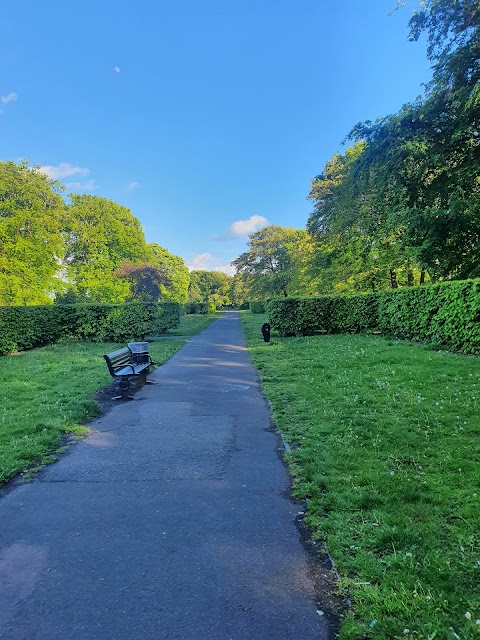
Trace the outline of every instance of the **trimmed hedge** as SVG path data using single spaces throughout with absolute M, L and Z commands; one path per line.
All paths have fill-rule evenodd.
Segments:
M 268 304 L 264 301 L 250 301 L 249 303 L 249 307 L 252 314 L 262 314 L 266 312 L 266 304 Z
M 285 298 L 271 300 L 267 306 L 269 322 L 282 336 L 301 335 L 310 335 L 321 332 L 332 333 L 374 331 L 400 338 L 434 343 L 461 352 L 475 354 L 480 352 L 480 279 L 463 281 L 456 281 L 371 294 L 328 296 L 313 298 Z
M 190 315 L 194 314 L 207 315 L 209 312 L 209 304 L 204 302 L 190 302 L 184 304 L 183 307 L 184 313 Z
M 42 346 L 53 343 L 62 337 L 66 337 L 99 341 L 123 342 L 142 339 L 146 335 L 153 336 L 180 325 L 180 304 L 175 302 L 166 302 L 161 304 L 147 303 L 105 304 L 61 304 L 40 306 L 0 307 L 0 355 Z

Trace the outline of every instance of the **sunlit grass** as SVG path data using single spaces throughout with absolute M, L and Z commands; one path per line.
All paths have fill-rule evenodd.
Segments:
M 164 335 L 187 336 L 192 336 L 204 330 L 214 321 L 219 318 L 222 312 L 216 312 L 218 313 L 207 315 L 202 315 L 186 314 L 181 316 L 180 327 L 168 330 Z
M 243 313 L 243 320 L 252 357 L 258 369 L 278 426 L 288 441 L 298 446 L 288 457 L 296 496 L 309 499 L 308 520 L 315 536 L 325 540 L 341 575 L 340 589 L 350 594 L 354 609 L 343 622 L 342 639 L 377 638 L 467 639 L 479 637 L 480 602 L 479 437 L 480 359 L 433 351 L 423 346 L 363 335 L 336 335 L 282 339 L 274 335 L 270 344 L 263 343 L 259 329 L 265 317 Z

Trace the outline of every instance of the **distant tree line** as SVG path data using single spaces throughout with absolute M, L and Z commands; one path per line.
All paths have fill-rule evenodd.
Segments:
M 17 163 L 0 161 L 0 305 L 37 305 L 51 302 L 64 303 L 91 302 L 110 303 L 125 302 L 174 301 L 182 303 L 189 301 L 207 302 L 219 306 L 230 304 L 231 277 L 223 273 L 200 271 L 189 272 L 182 258 L 155 243 L 147 243 L 140 222 L 129 209 L 113 201 L 98 196 L 71 194 L 67 203 L 63 196 L 64 186 L 25 162 Z
M 254 297 L 374 291 L 422 284 L 427 281 L 463 279 L 480 276 L 480 6 L 477 0 L 425 0 L 409 22 L 411 41 L 426 33 L 428 41 L 427 55 L 432 65 L 432 77 L 423 97 L 403 106 L 399 113 L 356 125 L 346 138 L 352 143 L 344 152 L 335 154 L 326 164 L 322 172 L 312 180 L 309 198 L 313 204 L 306 231 L 269 226 L 251 235 L 249 250 L 235 261 L 237 288 L 243 286 Z

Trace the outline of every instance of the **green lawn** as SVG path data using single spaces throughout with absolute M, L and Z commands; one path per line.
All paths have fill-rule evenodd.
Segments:
M 223 312 L 216 312 L 218 313 L 207 315 L 182 315 L 180 325 L 178 328 L 168 330 L 164 335 L 185 336 L 192 336 L 206 329 L 210 324 L 221 316 Z
M 107 343 L 72 342 L 61 343 L 11 356 L 1 357 L 2 366 L 0 370 L 0 484 L 25 469 L 35 461 L 48 462 L 53 448 L 57 445 L 65 432 L 81 432 L 83 423 L 97 414 L 100 408 L 93 398 L 96 392 L 112 384 L 113 380 L 109 374 L 102 355 L 122 345 Z M 159 365 L 165 362 L 187 341 L 179 337 L 178 339 L 151 341 L 149 349 L 152 357 Z M 205 317 L 182 317 L 180 335 L 192 335 L 207 325 Z
M 325 540 L 341 576 L 339 590 L 349 595 L 354 606 L 343 622 L 342 639 L 456 639 L 479 638 L 480 626 L 480 470 L 479 439 L 480 359 L 433 351 L 427 347 L 365 335 L 330 335 L 301 338 L 280 338 L 273 334 L 270 344 L 263 343 L 259 328 L 266 318 L 242 313 L 248 343 L 278 426 L 289 442 L 297 446 L 288 457 L 296 496 L 308 500 L 308 521 L 315 537 Z

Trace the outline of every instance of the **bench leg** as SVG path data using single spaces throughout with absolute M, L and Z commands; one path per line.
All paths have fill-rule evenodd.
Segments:
M 130 380 L 126 377 L 121 379 L 119 384 L 119 388 L 121 392 L 121 395 L 119 396 L 114 397 L 113 400 L 134 400 L 133 396 L 128 395 L 128 391 L 131 385 Z
M 148 379 L 147 378 L 147 373 L 145 373 L 141 375 L 143 384 L 156 384 L 156 382 L 152 380 Z

